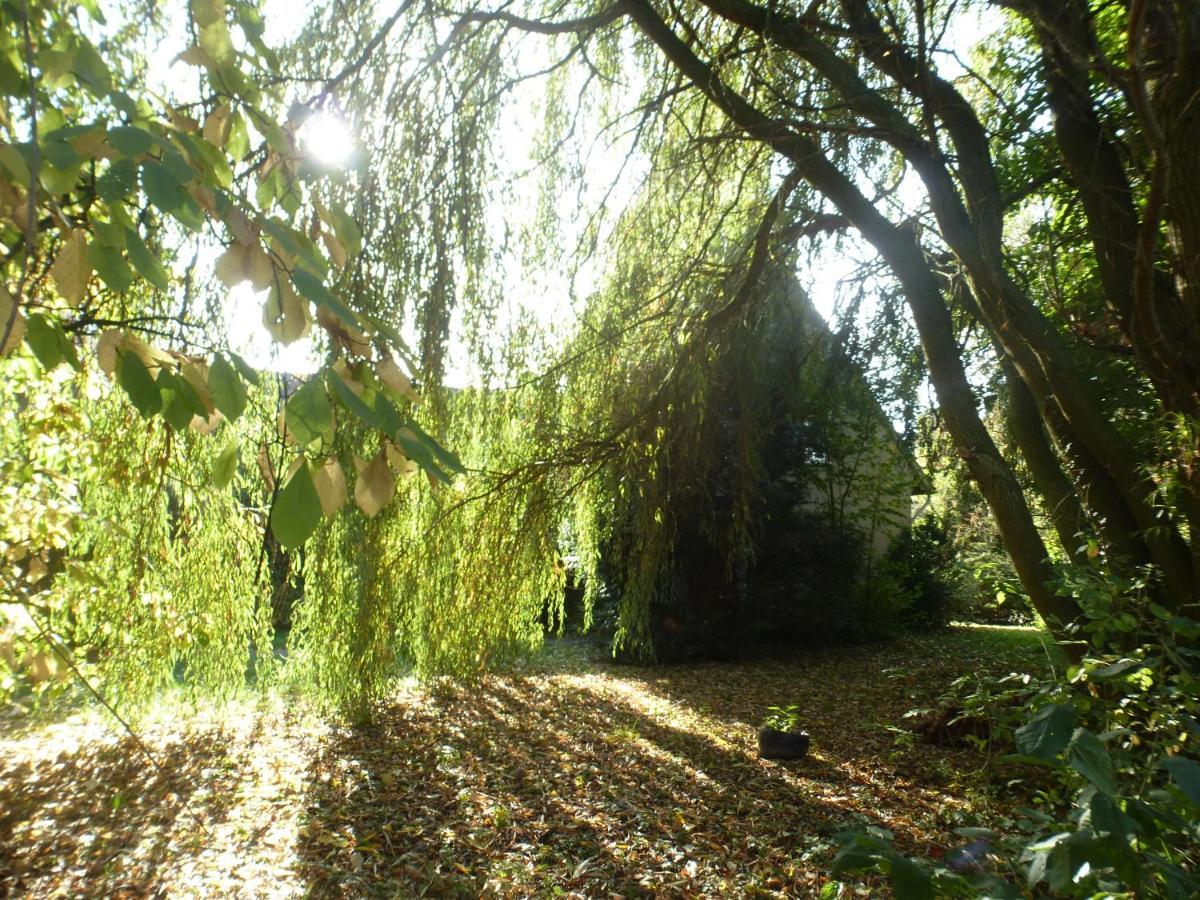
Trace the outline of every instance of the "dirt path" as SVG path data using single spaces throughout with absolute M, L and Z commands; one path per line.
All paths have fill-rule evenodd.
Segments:
M 274 703 L 146 726 L 145 734 L 164 770 L 153 768 L 128 740 L 75 721 L 0 740 L 0 896 L 357 896 L 813 896 L 824 883 L 836 831 L 868 824 L 886 827 L 908 848 L 927 850 L 953 844 L 952 827 L 973 824 L 986 810 L 982 757 L 897 741 L 904 711 L 938 693 L 955 675 L 990 668 L 1037 667 L 1041 650 L 1029 635 L 958 628 L 950 633 L 887 645 L 810 653 L 789 662 L 642 669 L 585 663 L 578 648 L 561 645 L 525 672 L 491 677 L 472 685 L 402 686 L 368 728 L 342 728 Z M 754 731 L 767 706 L 797 703 L 813 736 L 813 754 L 803 762 L 780 764 L 756 759 Z

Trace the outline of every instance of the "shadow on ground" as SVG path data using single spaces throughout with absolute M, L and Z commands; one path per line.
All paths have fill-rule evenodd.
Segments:
M 162 863 L 169 854 L 201 847 L 207 836 L 194 817 L 198 816 L 210 826 L 223 819 L 236 799 L 232 786 L 238 779 L 237 765 L 224 753 L 226 742 L 220 729 L 186 733 L 181 740 L 153 748 L 160 769 L 151 764 L 132 739 L 96 741 L 61 749 L 51 746 L 35 757 L 0 761 L 0 896 L 144 896 L 158 893 Z
M 355 896 L 603 895 L 656 896 L 753 894 L 807 896 L 818 891 L 833 854 L 832 834 L 848 826 L 884 822 L 878 812 L 894 801 L 912 806 L 914 798 L 903 783 L 886 789 L 906 795 L 886 797 L 874 775 L 826 754 L 784 765 L 756 759 L 754 726 L 764 702 L 803 671 L 796 664 L 754 681 L 741 666 L 714 666 L 490 678 L 470 687 L 443 685 L 426 695 L 414 693 L 382 708 L 373 726 L 336 732 L 312 763 L 301 848 L 301 872 L 313 894 Z M 907 819 L 886 822 L 904 842 L 915 841 Z M 852 744 L 855 726 L 844 716 L 840 726 Z M 741 672 L 747 683 L 728 683 Z

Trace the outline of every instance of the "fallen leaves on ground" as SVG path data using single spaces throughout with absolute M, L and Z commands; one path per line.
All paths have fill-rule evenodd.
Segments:
M 986 811 L 985 770 L 978 755 L 897 743 L 889 730 L 917 700 L 935 695 L 959 673 L 1037 662 L 1018 644 L 1001 651 L 968 629 L 903 642 L 800 653 L 787 661 L 638 668 L 596 661 L 585 644 L 563 641 L 525 670 L 464 683 L 403 684 L 366 727 L 339 727 L 279 705 L 152 726 L 142 735 L 162 768 L 150 764 L 128 736 L 95 734 L 68 723 L 0 742 L 0 894 L 36 896 L 594 896 L 813 896 L 825 881 L 837 831 L 870 824 L 890 829 L 901 847 L 928 853 L 955 841 L 950 832 Z M 768 706 L 798 704 L 814 747 L 807 760 L 778 764 L 756 758 L 756 728 Z M 878 897 L 881 885 L 867 881 L 859 890 Z

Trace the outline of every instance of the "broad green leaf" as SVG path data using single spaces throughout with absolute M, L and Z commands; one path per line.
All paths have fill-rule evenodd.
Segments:
M 338 241 L 350 255 L 357 255 L 361 250 L 361 233 L 355 220 L 337 203 L 331 203 L 328 208 L 318 204 L 316 208 L 320 218 L 333 229 Z
M 91 230 L 96 241 L 104 246 L 116 249 L 125 249 L 128 227 L 117 221 L 106 221 L 102 219 L 95 219 L 90 222 Z
M 81 37 L 75 55 L 73 71 L 95 96 L 104 96 L 111 88 L 111 74 L 107 65 L 91 43 Z
M 129 157 L 136 157 L 150 152 L 156 144 L 155 137 L 145 130 L 135 126 L 117 126 L 108 130 L 107 137 L 108 143 L 124 156 Z
M 1081 727 L 1076 729 L 1071 741 L 1068 759 L 1070 766 L 1081 774 L 1099 790 L 1111 796 L 1117 792 L 1113 762 L 1111 756 L 1101 740 L 1091 731 Z
M 44 190 L 51 195 L 57 196 L 66 194 L 73 190 L 77 184 L 82 165 L 78 164 L 66 170 L 61 170 L 49 165 L 43 165 L 39 170 L 39 182 Z
M 214 462 L 211 474 L 212 483 L 219 489 L 223 489 L 229 485 L 236 473 L 238 465 L 238 446 L 236 441 L 231 441 L 220 453 Z
M 302 268 L 296 268 L 292 273 L 292 280 L 301 296 L 330 311 L 345 324 L 356 329 L 360 328 L 358 320 L 354 313 L 331 293 L 319 278 Z
M 385 430 L 381 419 L 376 413 L 337 373 L 331 371 L 326 374 L 326 380 L 344 407 L 353 413 L 365 424 L 372 429 Z
M 62 170 L 70 169 L 82 163 L 82 158 L 65 137 L 53 138 L 47 135 L 42 142 L 43 151 L 48 162 L 55 167 Z M 60 133 L 66 129 L 60 129 Z
M 1172 756 L 1162 759 L 1161 766 L 1168 771 L 1173 781 L 1194 804 L 1200 805 L 1200 763 L 1192 759 L 1181 756 Z
M 110 202 L 124 199 L 133 193 L 137 187 L 137 164 L 131 159 L 125 158 L 111 162 L 105 171 L 97 180 L 96 187 L 97 195 L 102 199 Z
M 333 411 L 323 379 L 314 376 L 289 398 L 285 406 L 285 424 L 287 429 L 301 446 L 306 446 L 316 440 L 332 438 L 333 426 Z
M 135 230 L 128 229 L 126 240 L 126 247 L 130 259 L 140 275 L 155 288 L 164 291 L 168 289 L 170 284 L 170 277 L 166 269 L 156 255 L 148 248 Z
M 143 417 L 148 419 L 162 409 L 162 396 L 158 387 L 140 358 L 134 352 L 120 352 L 116 372 L 118 381 L 125 390 L 134 406 Z
M 193 418 L 194 412 L 181 390 L 187 382 L 165 369 L 160 369 L 156 382 L 162 397 L 162 415 L 165 421 L 176 431 L 181 431 L 187 428 Z
M 142 183 L 148 199 L 163 212 L 172 216 L 192 230 L 198 230 L 203 226 L 204 216 L 194 200 L 186 191 L 181 180 L 164 165 L 154 160 L 147 160 L 142 163 Z
M 1039 709 L 1027 724 L 1017 729 L 1015 733 L 1016 744 L 1019 752 L 1025 755 L 1045 759 L 1054 759 L 1070 742 L 1076 715 L 1074 707 L 1069 704 L 1047 704 Z
M 247 392 L 245 387 L 234 368 L 223 356 L 216 356 L 209 368 L 208 377 L 208 386 L 213 405 L 230 421 L 236 421 L 245 409 L 247 398 Z
M 897 900 L 934 900 L 935 896 L 931 875 L 928 869 L 916 861 L 897 855 L 890 860 L 891 885 Z
M 103 246 L 95 241 L 88 246 L 87 255 L 87 261 L 110 289 L 119 293 L 124 292 L 132 284 L 134 276 L 132 270 L 119 251 L 115 248 Z
M 23 187 L 28 188 L 31 182 L 31 171 L 28 163 L 16 145 L 10 144 L 0 144 L 0 171 L 6 172 L 11 180 Z
M 39 314 L 28 316 L 26 323 L 26 341 L 42 365 L 49 371 L 65 361 L 78 371 L 82 368 L 74 343 L 66 334 L 59 323 Z
M 421 429 L 415 422 L 410 420 L 408 424 L 422 442 L 430 448 L 440 465 L 457 474 L 464 474 L 466 470 L 458 456 L 444 447 L 437 441 Z
M 163 152 L 161 159 L 162 165 L 173 178 L 181 185 L 185 185 L 197 175 L 186 159 L 178 150 L 172 148 Z
M 424 470 L 432 476 L 443 483 L 450 484 L 452 480 L 448 474 L 438 465 L 431 447 L 420 439 L 418 435 L 410 426 L 406 425 L 397 430 L 393 437 L 404 453 Z
M 252 367 L 239 355 L 233 352 L 229 352 L 229 356 L 238 372 L 246 382 L 257 386 L 260 382 L 260 377 L 257 371 Z
M 291 550 L 298 549 L 313 532 L 319 523 L 323 514 L 320 498 L 313 483 L 307 463 L 302 462 L 278 494 L 271 513 L 271 530 L 284 549 Z

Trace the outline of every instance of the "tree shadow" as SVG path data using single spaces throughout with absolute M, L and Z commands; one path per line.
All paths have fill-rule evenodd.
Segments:
M 414 694 L 381 708 L 373 726 L 336 732 L 314 759 L 310 773 L 305 823 L 299 842 L 301 872 L 311 893 L 355 896 L 620 894 L 626 896 L 739 895 L 762 891 L 805 895 L 818 890 L 832 853 L 830 835 L 852 823 L 878 822 L 871 797 L 843 771 L 820 757 L 780 766 L 755 758 L 751 734 L 736 742 L 708 730 L 705 721 L 642 707 L 659 701 L 653 696 L 623 696 L 621 679 L 582 674 L 556 677 L 495 677 L 467 686 L 444 684 L 426 694 Z
M 0 896 L 144 896 L 161 894 L 160 865 L 174 853 L 201 848 L 207 839 L 206 829 L 225 819 L 236 798 L 234 788 L 240 777 L 240 765 L 226 751 L 228 740 L 220 728 L 186 732 L 171 742 L 150 747 L 159 766 L 153 765 L 129 736 L 113 741 L 94 740 L 57 750 L 49 746 L 35 758 L 0 760 Z

